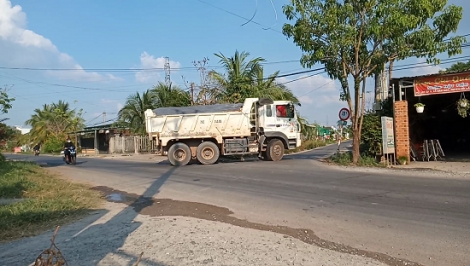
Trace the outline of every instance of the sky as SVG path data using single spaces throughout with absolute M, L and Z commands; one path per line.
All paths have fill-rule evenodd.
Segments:
M 83 116 L 88 126 L 114 119 L 130 94 L 147 90 L 159 81 L 165 81 L 164 63 L 167 56 L 170 61 L 172 83 L 186 89 L 189 82 L 200 83 L 199 73 L 191 62 L 208 58 L 208 70 L 223 71 L 214 53 L 221 53 L 229 57 L 237 50 L 249 52 L 250 58 L 261 57 L 265 59 L 265 75 L 280 71 L 280 75 L 304 71 L 299 61 L 303 51 L 282 34 L 282 27 L 287 21 L 281 7 L 289 0 L 239 0 L 235 1 L 207 0 L 145 0 L 137 1 L 85 0 L 77 1 L 29 0 L 0 0 L 0 83 L 15 100 L 12 109 L 4 117 L 9 117 L 8 124 L 22 126 L 36 108 L 61 100 L 69 102 L 73 108 L 83 109 Z M 307 77 L 307 73 L 277 79 L 279 83 L 285 83 L 301 101 L 300 114 L 310 121 L 326 125 L 335 125 L 341 108 L 347 103 L 339 101 L 340 85 L 323 74 Z M 394 77 L 431 74 L 451 65 L 428 66 L 421 60 L 411 58 L 395 63 L 396 68 L 420 63 L 419 68 L 394 71 Z M 464 26 L 470 24 L 470 0 L 451 0 L 448 2 L 464 7 L 464 15 L 456 34 L 462 35 L 470 33 Z M 367 91 L 373 91 L 374 80 L 368 80 Z M 373 93 L 368 93 L 368 103 L 372 101 Z M 469 50 L 464 49 L 462 56 L 469 56 Z M 319 65 L 311 68 L 323 67 Z

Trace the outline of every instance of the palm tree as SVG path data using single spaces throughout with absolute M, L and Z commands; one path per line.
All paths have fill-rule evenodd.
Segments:
M 248 98 L 257 72 L 261 67 L 260 63 L 265 61 L 265 59 L 258 57 L 247 61 L 249 54 L 248 52 L 240 52 L 236 51 L 233 57 L 227 57 L 222 54 L 216 54 L 214 55 L 221 59 L 219 61 L 225 69 L 226 74 L 219 73 L 214 71 L 210 71 L 210 77 L 223 89 L 220 93 L 220 97 L 222 101 L 235 103 L 239 102 L 243 102 L 244 98 Z
M 183 106 L 189 106 L 191 103 L 189 93 L 184 91 L 177 86 L 167 85 L 165 83 L 159 82 L 157 85 L 141 94 L 138 92 L 129 96 L 128 97 L 124 106 L 118 113 L 118 122 L 115 124 L 122 126 L 126 126 L 136 133 L 145 134 L 145 111 L 148 109 L 153 109 L 162 107 Z
M 222 90 L 220 92 L 219 100 L 223 102 L 230 102 L 232 103 L 243 102 L 245 98 L 269 98 L 273 100 L 290 100 L 294 102 L 298 102 L 298 100 L 292 92 L 283 85 L 276 82 L 279 72 L 279 70 L 265 78 L 264 75 L 264 69 L 260 64 L 266 60 L 260 57 L 246 61 L 250 53 L 236 51 L 234 56 L 229 58 L 221 54 L 214 54 L 220 58 L 220 62 L 226 71 L 226 74 L 219 73 L 214 71 L 210 72 L 210 76 Z
M 124 106 L 118 113 L 118 120 L 117 124 L 121 126 L 125 126 L 129 128 L 133 131 L 139 133 L 145 133 L 145 117 L 144 112 L 148 109 L 154 109 L 155 106 L 152 94 L 149 89 L 141 94 L 138 92 L 129 96 L 128 97 Z
M 255 82 L 250 93 L 249 97 L 262 98 L 268 98 L 274 100 L 288 100 L 298 104 L 299 100 L 297 98 L 284 84 L 280 84 L 275 81 L 279 74 L 279 71 L 277 71 L 266 78 L 264 78 L 264 70 L 262 66 L 256 69 Z
M 177 86 L 173 86 L 172 84 L 168 85 L 164 83 L 160 82 L 149 91 L 151 92 L 154 104 L 154 108 L 165 107 L 172 107 L 187 106 L 191 105 L 190 94 Z
M 71 109 L 68 103 L 61 100 L 58 103 L 44 104 L 41 109 L 35 109 L 33 114 L 30 119 L 25 122 L 26 125 L 30 125 L 32 128 L 30 132 L 31 137 L 31 141 L 44 143 L 51 139 L 65 139 L 67 133 L 79 130 L 84 127 L 84 121 L 81 115 L 81 110 Z

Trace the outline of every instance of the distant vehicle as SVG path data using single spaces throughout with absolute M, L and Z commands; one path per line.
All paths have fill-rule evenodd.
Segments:
M 300 127 L 293 103 L 289 101 L 273 101 L 268 99 L 246 98 L 243 104 L 223 104 L 182 107 L 172 107 L 158 108 L 154 110 L 149 109 L 145 111 L 146 129 L 150 139 L 155 139 L 157 144 L 157 153 L 161 155 L 167 155 L 171 165 L 186 165 L 192 160 L 196 160 L 203 164 L 207 165 L 216 163 L 221 155 L 238 155 L 257 154 L 261 159 L 269 161 L 280 161 L 283 157 L 286 149 L 295 149 L 301 145 Z

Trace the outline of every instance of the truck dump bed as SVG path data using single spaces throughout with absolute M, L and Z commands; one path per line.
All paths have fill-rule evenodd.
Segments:
M 194 114 L 200 114 L 228 112 L 239 112 L 244 105 L 240 103 L 238 104 L 226 104 L 206 105 L 202 105 L 183 107 L 165 107 L 154 109 L 153 111 L 157 116 L 170 115 Z
M 171 107 L 159 108 L 145 111 L 146 121 L 146 129 L 150 136 L 157 137 L 162 141 L 162 145 L 166 145 L 169 140 L 174 139 L 209 138 L 214 138 L 221 142 L 223 137 L 235 137 L 250 136 L 250 116 L 251 102 L 243 104 L 223 104 L 181 107 Z

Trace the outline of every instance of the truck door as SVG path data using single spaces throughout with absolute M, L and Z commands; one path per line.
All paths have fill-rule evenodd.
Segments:
M 275 105 L 266 105 L 264 106 L 263 107 L 264 111 L 263 109 L 264 116 L 260 116 L 262 117 L 264 121 L 263 120 L 262 124 L 264 128 L 264 131 L 278 131 L 277 129 L 280 125 L 278 126 L 275 110 Z

